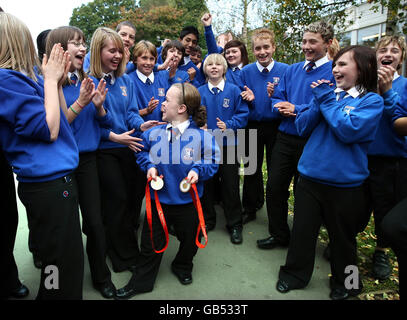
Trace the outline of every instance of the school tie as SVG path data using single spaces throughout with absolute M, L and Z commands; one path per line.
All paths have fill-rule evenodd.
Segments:
M 236 72 L 234 71 L 239 71 L 241 69 L 238 67 L 234 67 L 236 68 L 232 71 Z
M 71 83 L 75 85 L 76 85 L 78 78 L 76 75 L 77 74 L 72 73 L 70 77 Z
M 173 128 L 172 127 L 168 128 L 168 129 L 170 133 L 170 137 L 169 142 L 172 143 L 175 141 L 180 133 L 180 132 L 178 128 Z
M 266 73 L 265 74 L 269 73 L 269 70 L 266 68 L 265 67 L 262 71 L 262 73 Z
M 313 70 L 313 69 L 315 65 L 315 63 L 311 61 L 311 62 L 308 63 L 306 67 L 306 71 L 307 73 Z
M 104 76 L 104 80 L 105 80 L 107 84 L 111 84 L 112 76 L 109 74 L 108 74 Z
M 336 101 L 341 101 L 346 96 L 347 92 L 346 91 L 342 91 L 338 93 L 338 100 Z
M 219 92 L 219 88 L 215 87 L 214 88 L 213 86 L 212 91 L 214 94 L 215 95 L 217 95 Z
M 152 81 L 148 78 L 147 78 L 145 83 L 148 85 L 151 85 L 152 83 Z

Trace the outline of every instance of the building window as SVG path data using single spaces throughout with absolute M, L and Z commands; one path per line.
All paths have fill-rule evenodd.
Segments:
M 379 24 L 377 25 L 376 25 L 364 28 L 358 30 L 357 44 L 361 45 L 365 45 L 370 47 L 374 47 L 375 44 L 381 37 L 385 35 L 385 24 Z
M 338 40 L 341 48 L 351 45 L 351 32 L 347 32 L 338 35 Z

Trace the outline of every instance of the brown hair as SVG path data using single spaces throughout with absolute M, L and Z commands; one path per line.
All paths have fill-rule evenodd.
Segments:
M 274 48 L 275 44 L 275 36 L 273 31 L 266 28 L 261 28 L 255 31 L 254 32 L 252 36 L 252 46 L 254 45 L 254 41 L 257 39 L 259 39 L 270 40 L 270 41 Z
M 137 58 L 142 55 L 145 53 L 143 52 L 149 52 L 155 59 L 156 62 L 157 60 L 157 50 L 155 46 L 155 45 L 150 42 L 145 40 L 140 40 L 135 46 L 133 50 L 133 63 L 136 65 Z
M 82 30 L 76 27 L 72 26 L 62 26 L 57 28 L 50 31 L 47 37 L 46 44 L 46 51 L 47 57 L 49 57 L 53 47 L 55 43 L 60 43 L 63 49 L 66 51 L 68 46 L 68 41 L 79 39 L 85 42 L 84 34 L 83 34 Z M 82 67 L 78 72 L 80 81 L 83 81 L 87 76 Z M 71 85 L 71 80 L 67 77 L 65 81 L 64 85 Z
M 195 122 L 198 127 L 202 127 L 206 122 L 207 115 L 206 114 L 206 107 L 201 105 L 201 97 L 199 92 L 194 86 L 189 83 L 177 83 L 172 86 L 179 89 L 181 93 L 179 97 L 178 104 L 185 104 L 187 108 L 187 112 L 189 116 L 192 116 L 192 120 Z

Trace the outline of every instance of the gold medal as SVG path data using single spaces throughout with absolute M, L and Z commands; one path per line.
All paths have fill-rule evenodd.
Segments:
M 162 180 L 160 177 L 156 177 L 156 180 L 151 180 L 150 184 L 152 188 L 153 189 L 157 191 L 163 188 L 164 184 L 163 178 Z
M 180 187 L 180 191 L 185 193 L 189 191 L 191 186 L 191 184 L 185 179 L 183 179 L 180 184 L 179 187 Z

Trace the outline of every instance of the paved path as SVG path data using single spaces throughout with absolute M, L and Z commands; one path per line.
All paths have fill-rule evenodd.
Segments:
M 275 288 L 280 265 L 284 264 L 287 250 L 282 248 L 278 248 L 271 250 L 261 250 L 256 247 L 256 240 L 267 236 L 267 220 L 265 206 L 257 214 L 257 219 L 244 226 L 243 233 L 243 245 L 233 245 L 225 228 L 225 222 L 222 209 L 218 207 L 218 220 L 216 228 L 208 234 L 209 239 L 207 247 L 199 250 L 194 260 L 193 283 L 187 286 L 182 286 L 171 272 L 170 265 L 178 246 L 176 237 L 170 236 L 169 246 L 164 256 L 153 292 L 137 295 L 133 299 L 139 300 L 281 300 L 329 300 L 329 288 L 328 275 L 330 271 L 329 263 L 322 258 L 323 247 L 318 245 L 317 250 L 315 268 L 312 280 L 306 289 L 292 291 L 286 294 L 280 294 Z M 39 285 L 40 271 L 33 266 L 32 257 L 28 250 L 28 231 L 25 210 L 21 203 L 19 203 L 19 224 L 14 254 L 19 270 L 20 279 L 30 290 L 30 294 L 26 299 L 34 299 Z M 84 300 L 104 300 L 98 292 L 92 287 L 88 262 L 85 254 Z M 130 278 L 130 272 L 112 273 L 112 279 L 117 288 L 124 286 Z

